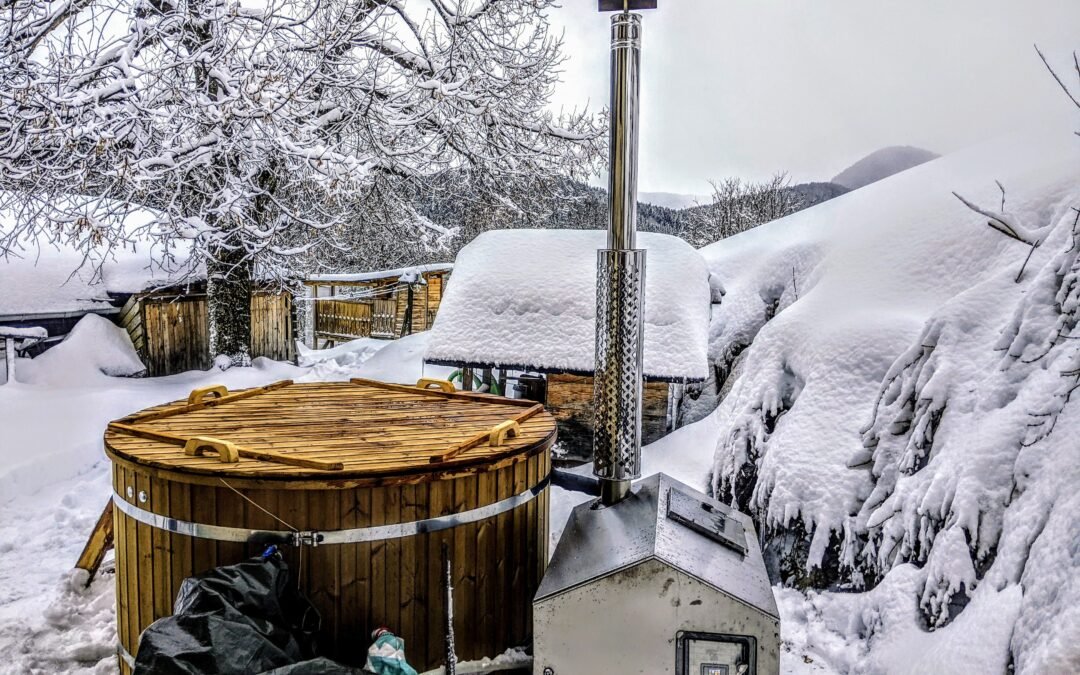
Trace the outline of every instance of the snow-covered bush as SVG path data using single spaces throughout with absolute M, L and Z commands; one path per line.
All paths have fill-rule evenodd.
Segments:
M 1080 213 L 1080 143 L 1069 142 L 1069 130 L 1053 130 L 1001 140 L 952 155 L 704 249 L 723 299 L 714 316 L 711 351 L 722 381 L 735 353 L 740 364 L 712 421 L 719 430 L 712 479 L 713 489 L 757 517 L 773 575 L 796 587 L 877 588 L 851 597 L 824 595 L 818 601 L 836 629 L 867 641 L 875 655 L 896 648 L 897 634 L 929 630 L 986 632 L 1009 642 L 1010 649 L 978 657 L 1001 671 L 1010 658 L 1019 672 L 1067 672 L 1080 664 L 1080 648 L 1066 636 L 1080 634 L 1080 549 L 1080 501 L 1074 488 L 1080 478 L 1080 411 L 1070 397 L 1080 383 Z M 955 190 L 975 205 L 999 206 L 997 179 L 1009 190 L 1003 217 L 1039 245 L 1035 248 L 986 228 L 987 219 L 950 195 Z M 963 650 L 936 640 L 935 646 L 956 657 Z M 875 597 L 891 600 L 871 612 Z

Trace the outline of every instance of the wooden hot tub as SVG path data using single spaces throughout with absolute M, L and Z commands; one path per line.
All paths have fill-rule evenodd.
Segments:
M 362 664 L 372 629 L 384 624 L 405 639 L 408 660 L 421 672 L 441 665 L 444 655 L 443 543 L 447 542 L 452 564 L 456 648 L 460 659 L 478 659 L 530 641 L 531 600 L 547 564 L 548 477 L 555 424 L 550 415 L 531 402 L 446 390 L 446 382 L 431 390 L 356 379 L 350 382 L 297 384 L 287 381 L 239 392 L 199 390 L 187 400 L 155 407 L 111 423 L 105 435 L 106 451 L 113 463 L 118 629 L 123 661 L 136 653 L 139 633 L 154 620 L 171 614 L 175 596 L 184 577 L 261 553 L 268 543 L 279 542 L 292 570 L 323 617 L 319 642 L 324 652 L 347 663 Z M 516 437 L 492 429 L 512 426 L 519 425 Z

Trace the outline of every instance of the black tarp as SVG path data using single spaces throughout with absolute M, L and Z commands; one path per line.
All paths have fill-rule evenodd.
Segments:
M 143 632 L 135 661 L 135 674 L 176 675 L 214 674 L 221 675 L 250 675 L 269 671 L 279 675 L 341 675 L 360 672 L 317 657 L 312 637 L 319 626 L 318 613 L 291 581 L 288 566 L 275 550 L 236 565 L 223 566 L 184 580 L 174 605 L 174 615 L 157 620 Z

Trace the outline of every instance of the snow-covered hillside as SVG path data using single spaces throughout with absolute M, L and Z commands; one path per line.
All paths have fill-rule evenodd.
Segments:
M 1080 143 L 1067 128 L 1008 138 L 948 156 L 704 249 L 721 303 L 714 315 L 709 347 L 726 397 L 704 424 L 716 440 L 712 487 L 754 515 L 764 527 L 771 572 L 794 587 L 870 592 L 812 592 L 803 605 L 787 597 L 785 619 L 810 626 L 807 638 L 834 667 L 860 672 L 1003 672 L 1010 662 L 1019 674 L 1080 672 L 1080 418 L 1080 405 L 1069 398 L 1080 383 L 1080 192 Z M 989 211 L 999 211 L 1003 197 L 994 180 L 1004 185 L 1006 221 L 1032 233 L 1037 249 L 1003 235 L 952 195 L 953 190 Z M 830 640 L 846 647 L 830 651 Z
M 937 154 L 923 149 L 909 146 L 890 146 L 876 151 L 859 160 L 834 177 L 831 182 L 853 190 L 860 188 L 937 158 Z

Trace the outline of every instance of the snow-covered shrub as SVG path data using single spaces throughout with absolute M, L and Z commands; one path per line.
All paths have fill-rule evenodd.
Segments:
M 728 393 L 709 422 L 718 429 L 712 489 L 756 517 L 773 578 L 795 586 L 875 588 L 852 596 L 821 595 L 822 620 L 869 645 L 871 665 L 918 642 L 947 664 L 972 658 L 1000 672 L 1011 659 L 1018 672 L 1074 672 L 1080 663 L 1080 614 L 1075 608 L 1080 591 L 1080 505 L 1075 488 L 1080 476 L 1080 410 L 1070 397 L 1080 382 L 1080 213 L 1080 144 L 1069 142 L 1069 131 L 1052 130 L 998 141 L 943 158 L 702 250 L 724 294 L 714 316 L 710 351 L 715 365 L 727 371 L 730 354 L 741 353 Z M 1021 228 L 1034 247 L 986 228 L 987 216 L 974 212 L 950 194 L 957 190 L 974 205 L 999 203 L 998 178 L 1009 192 L 1007 221 Z M 975 655 L 956 638 L 974 630 L 996 636 L 995 648 Z M 928 630 L 944 634 L 942 640 L 920 638 Z

